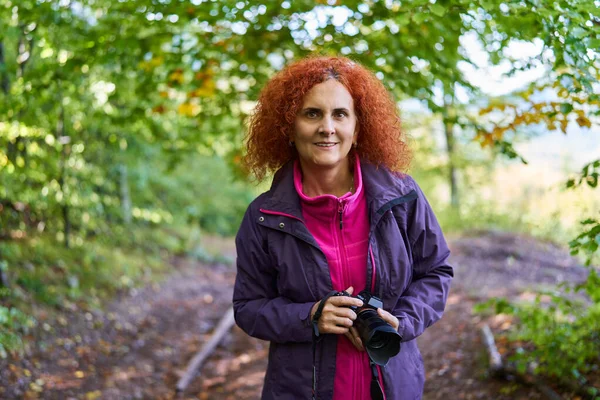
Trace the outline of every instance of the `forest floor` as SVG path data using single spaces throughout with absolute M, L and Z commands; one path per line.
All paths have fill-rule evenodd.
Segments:
M 33 348 L 25 358 L 0 360 L 0 399 L 177 399 L 259 399 L 269 344 L 249 337 L 235 326 L 201 369 L 184 394 L 176 394 L 174 388 L 190 360 L 208 338 L 216 324 L 230 305 L 235 272 L 234 267 L 225 265 L 205 265 L 188 259 L 174 259 L 172 272 L 164 282 L 136 290 L 116 300 L 102 312 L 72 313 L 39 321 L 42 327 L 37 334 Z M 543 399 L 542 395 L 533 388 L 490 378 L 487 373 L 487 357 L 480 333 L 481 324 L 487 323 L 496 334 L 510 327 L 511 320 L 477 315 L 472 310 L 474 304 L 496 296 L 527 299 L 533 297 L 532 288 L 551 287 L 563 281 L 578 282 L 585 278 L 586 270 L 563 249 L 528 237 L 505 233 L 477 232 L 450 240 L 455 277 L 443 319 L 427 330 L 418 340 L 425 363 L 426 377 L 424 399 Z M 232 243 L 226 243 L 221 251 L 229 256 L 233 254 Z M 500 342 L 500 352 L 506 351 Z

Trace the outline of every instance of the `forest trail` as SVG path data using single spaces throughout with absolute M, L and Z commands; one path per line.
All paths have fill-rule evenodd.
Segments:
M 184 395 L 177 395 L 174 389 L 188 362 L 199 349 L 230 304 L 235 272 L 234 267 L 223 265 L 205 265 L 185 259 L 175 259 L 170 277 L 162 283 L 146 287 L 116 301 L 103 313 L 77 315 L 57 321 L 53 334 L 40 337 L 35 351 L 25 359 L 0 361 L 0 398 L 13 399 L 195 399 L 259 399 L 265 369 L 268 343 L 250 338 L 235 326 L 205 364 Z M 486 379 L 487 360 L 479 329 L 485 321 L 496 332 L 509 328 L 510 322 L 496 318 L 485 320 L 471 311 L 474 304 L 493 296 L 532 297 L 531 287 L 551 286 L 564 281 L 582 281 L 587 273 L 564 249 L 528 237 L 505 233 L 479 232 L 450 240 L 455 277 L 444 317 L 417 340 L 425 362 L 426 380 L 424 399 L 539 399 L 544 398 L 533 388 L 522 387 L 513 383 Z

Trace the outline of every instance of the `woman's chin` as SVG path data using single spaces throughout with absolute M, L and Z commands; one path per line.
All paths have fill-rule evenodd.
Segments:
M 314 157 L 308 162 L 314 166 L 317 166 L 323 168 L 332 168 L 340 165 L 347 161 L 347 156 L 343 157 L 336 155 L 331 155 L 327 157 L 321 156 Z

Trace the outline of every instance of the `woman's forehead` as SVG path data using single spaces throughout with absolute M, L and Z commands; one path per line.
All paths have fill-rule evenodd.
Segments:
M 335 79 L 329 79 L 312 87 L 305 95 L 303 101 L 303 107 L 316 107 L 320 108 L 324 107 L 329 108 L 345 108 L 352 109 L 354 105 L 353 98 L 345 86 Z

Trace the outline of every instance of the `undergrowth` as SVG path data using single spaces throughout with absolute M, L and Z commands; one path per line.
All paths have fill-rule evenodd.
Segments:
M 0 357 L 5 358 L 10 351 L 17 354 L 23 351 L 22 337 L 30 332 L 36 325 L 35 314 L 41 311 L 87 310 L 101 307 L 102 301 L 118 293 L 157 280 L 168 270 L 170 256 L 186 253 L 186 241 L 190 228 L 116 227 L 112 234 L 79 242 L 75 240 L 70 248 L 66 248 L 63 242 L 52 239 L 47 235 L 27 237 L 19 240 L 0 241 L 0 268 L 4 270 L 5 287 L 0 287 Z

